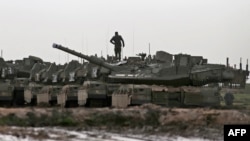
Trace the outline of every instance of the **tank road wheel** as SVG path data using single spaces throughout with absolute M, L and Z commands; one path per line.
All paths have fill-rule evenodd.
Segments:
M 86 105 L 88 107 L 106 107 L 108 104 L 107 100 L 105 99 L 88 99 Z
M 1 99 L 0 104 L 0 106 L 5 107 L 10 107 L 14 104 L 12 104 L 12 100 L 9 100 Z
M 67 102 L 66 100 L 65 108 L 78 107 L 78 105 L 77 101 L 73 100 L 68 100 Z
M 56 100 L 53 100 L 49 101 L 49 104 L 52 106 L 56 106 L 57 105 L 57 101 Z
M 25 102 L 24 97 L 24 90 L 22 89 L 15 89 L 13 93 L 13 98 L 11 104 L 12 102 L 12 106 L 24 106 Z

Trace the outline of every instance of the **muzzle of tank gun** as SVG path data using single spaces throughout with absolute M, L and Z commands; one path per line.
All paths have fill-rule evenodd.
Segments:
M 229 80 L 234 79 L 234 75 L 235 76 L 232 70 L 226 70 L 222 72 L 222 79 L 225 80 Z
M 61 46 L 55 43 L 53 43 L 52 46 L 54 48 L 58 48 L 58 46 Z

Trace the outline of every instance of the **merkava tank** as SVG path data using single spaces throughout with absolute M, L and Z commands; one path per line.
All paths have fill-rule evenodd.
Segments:
M 14 76 L 12 71 L 11 70 L 13 69 L 8 66 L 3 58 L 0 58 L 0 74 L 1 72 L 0 79 L 0 102 L 1 106 L 4 105 L 6 105 L 6 101 L 8 106 L 9 104 L 10 106 L 10 101 L 12 101 L 13 94 L 12 94 L 14 90 L 14 87 L 10 85 L 10 80 L 8 79 L 12 79 Z
M 79 66 L 79 63 L 75 61 L 72 61 L 67 64 L 61 65 L 57 65 L 54 63 L 53 63 L 45 70 L 43 70 L 37 73 L 36 76 L 36 83 L 38 83 L 43 84 L 43 85 L 42 89 L 38 92 L 37 93 L 37 104 L 40 105 L 50 105 L 52 106 L 57 104 L 58 103 L 57 96 L 59 94 L 63 87 L 63 85 L 67 84 L 68 81 L 69 83 L 70 72 L 75 69 Z
M 29 103 L 33 101 L 36 101 L 33 103 L 40 105 L 56 105 L 57 103 L 57 96 L 61 90 L 64 86 L 65 85 L 81 83 L 86 75 L 84 71 L 82 71 L 82 67 L 85 66 L 74 60 L 70 62 L 63 65 L 57 65 L 54 63 L 48 63 L 47 67 L 39 70 L 40 71 L 33 71 L 31 79 L 32 85 L 26 87 L 26 102 Z M 38 65 L 36 65 L 37 67 L 38 69 Z
M 147 63 L 142 64 L 141 62 L 140 66 L 132 64 L 126 64 L 122 66 L 114 66 L 109 64 L 104 61 L 93 56 L 88 56 L 62 46 L 61 45 L 53 44 L 53 47 L 71 54 L 87 60 L 92 63 L 100 66 L 103 68 L 108 70 L 107 76 L 104 77 L 106 82 L 111 83 L 134 84 L 147 84 L 151 85 L 153 84 L 158 85 L 175 86 L 202 86 L 209 83 L 230 82 L 234 77 L 234 72 L 230 69 L 228 69 L 225 65 L 215 64 L 208 64 L 206 59 L 200 56 L 193 56 L 184 54 L 180 54 L 174 55 L 175 60 L 172 55 L 162 51 L 156 53 L 156 59 L 157 63 L 145 64 Z M 100 75 L 104 75 L 101 71 L 100 69 Z
M 36 81 L 40 79 L 40 72 L 42 72 L 46 70 L 50 67 L 52 63 L 48 62 L 45 62 L 41 59 L 35 63 L 34 64 L 29 73 L 30 73 L 29 78 L 29 83 L 24 88 L 24 97 L 25 103 L 26 105 L 30 105 L 34 106 L 37 105 L 37 93 L 41 90 L 44 85 L 45 84 L 39 83 L 38 82 L 40 81 Z
M 70 61 L 70 62 L 63 65 L 57 65 L 54 63 L 48 63 L 47 67 L 42 69 L 34 69 L 40 67 L 36 64 L 33 70 L 40 70 L 38 71 L 32 71 L 30 79 L 30 84 L 25 89 L 25 99 L 26 103 L 33 105 L 41 105 L 46 106 L 51 105 L 49 106 L 59 105 L 68 107 L 69 106 L 71 107 L 77 104 L 78 99 L 78 95 L 74 90 L 82 85 L 83 81 L 87 78 L 93 80 L 99 79 L 97 77 L 96 70 L 99 68 L 95 65 L 87 62 L 80 63 L 75 60 Z
M 1 93 L 4 93 L 4 95 L 0 94 L 1 104 L 4 103 L 7 105 L 16 105 L 18 106 L 26 104 L 25 99 L 25 90 L 26 88 L 29 84 L 30 80 L 31 72 L 35 72 L 34 66 L 41 66 L 39 67 L 40 69 L 43 63 L 42 59 L 39 58 L 34 56 L 30 56 L 27 58 L 23 58 L 22 60 L 18 60 L 12 61 L 13 60 L 8 61 L 4 61 L 2 57 L 1 60 L 1 86 L 3 86 L 0 90 Z M 8 88 L 8 90 L 5 89 Z
M 23 101 L 23 93 L 20 93 L 19 95 L 19 91 L 21 83 L 19 83 L 18 84 L 18 79 L 19 81 L 20 82 L 24 81 L 25 78 L 17 78 L 17 76 L 27 76 L 26 73 L 21 72 L 20 74 L 18 71 L 12 63 L 12 61 L 6 61 L 2 58 L 0 58 L 0 69 L 1 73 L 0 80 L 0 105 L 5 106 L 17 105 L 13 103 L 17 101 L 15 100 L 18 99 L 19 101 L 19 103 Z M 16 86 L 18 87 L 15 87 Z M 19 100 L 20 99 L 22 100 Z
M 57 96 L 57 100 L 58 104 L 64 107 L 88 106 L 95 107 L 99 107 L 108 106 L 107 102 L 111 100 L 107 100 L 107 92 L 109 92 L 107 88 L 107 84 L 105 84 L 101 82 L 95 81 L 99 79 L 98 74 L 97 75 L 97 70 L 99 70 L 99 67 L 93 64 L 87 63 L 83 63 L 82 65 L 75 69 L 69 72 L 69 78 L 58 95 Z M 93 81 L 88 81 L 91 80 Z
M 37 101 L 38 105 L 55 105 L 57 104 L 63 106 L 70 107 L 78 105 L 76 104 L 78 100 L 77 90 L 89 74 L 89 67 L 87 63 L 83 62 L 82 64 L 75 60 L 73 60 L 61 66 L 57 66 L 53 63 L 46 71 L 40 72 L 41 73 L 36 75 L 39 76 L 36 82 L 44 84 L 44 86 L 41 91 L 37 94 L 38 99 Z
M 52 77 L 54 73 L 60 70 L 62 70 L 65 65 L 57 65 L 54 63 L 48 63 L 47 67 L 39 70 L 39 71 L 33 73 L 33 79 L 31 79 L 31 81 L 30 85 L 26 87 L 25 92 L 25 99 L 26 103 L 33 105 L 42 105 L 46 106 L 51 105 L 56 105 L 57 103 L 57 95 L 61 89 L 62 87 L 61 85 L 57 84 L 53 84 L 53 77 Z
M 15 98 L 14 103 L 19 103 L 15 105 L 17 105 L 21 106 L 22 105 L 36 105 L 36 95 L 38 91 L 42 88 L 42 85 L 40 84 L 34 83 L 35 75 L 35 74 L 41 70 L 48 68 L 48 66 L 51 64 L 48 62 L 44 62 L 41 58 L 33 56 L 29 56 L 28 58 L 23 58 L 23 60 L 16 60 L 14 65 L 17 71 L 18 72 L 22 72 L 22 74 L 25 72 L 26 75 L 17 75 L 14 79 L 13 81 L 14 83 L 13 84 L 15 88 L 14 95 Z
M 53 47 L 71 54 L 89 61 L 91 63 L 100 66 L 98 73 L 99 77 L 107 84 L 116 84 L 120 85 L 113 91 L 110 105 L 117 105 L 113 103 L 121 103 L 124 99 L 124 94 L 127 94 L 128 98 L 127 105 L 137 105 L 150 102 L 171 106 L 189 105 L 204 106 L 219 105 L 220 101 L 219 88 L 205 88 L 204 85 L 214 83 L 231 83 L 235 78 L 235 72 L 239 70 L 232 69 L 224 65 L 207 63 L 207 59 L 205 59 L 201 56 L 193 56 L 185 54 L 181 54 L 173 55 L 163 51 L 157 51 L 155 58 L 148 58 L 135 61 L 137 59 L 129 59 L 129 57 L 125 63 L 120 63 L 116 65 L 109 64 L 104 61 L 93 56 L 88 56 L 57 44 L 53 44 Z M 249 73 L 247 69 L 244 73 L 240 73 L 236 76 L 241 76 L 245 82 Z M 155 85 L 158 87 L 162 85 L 168 88 L 155 89 Z M 139 92 L 146 90 L 148 92 Z M 116 102 L 120 100 L 120 102 Z M 182 87 L 187 86 L 189 87 Z

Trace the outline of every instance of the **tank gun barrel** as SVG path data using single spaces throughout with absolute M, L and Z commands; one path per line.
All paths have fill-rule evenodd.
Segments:
M 106 63 L 102 60 L 96 57 L 92 56 L 88 56 L 83 54 L 70 49 L 61 45 L 53 43 L 53 48 L 56 48 L 63 51 L 71 54 L 81 58 L 87 60 L 91 63 L 102 66 L 103 67 L 112 71 L 113 71 L 117 70 L 115 69 L 116 67 Z

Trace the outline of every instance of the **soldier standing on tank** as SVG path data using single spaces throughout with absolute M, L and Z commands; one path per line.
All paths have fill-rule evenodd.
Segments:
M 115 36 L 112 37 L 110 41 L 115 47 L 114 49 L 115 53 L 115 57 L 119 59 L 120 62 L 121 59 L 121 46 L 125 47 L 123 46 L 125 46 L 124 41 L 121 35 L 118 34 L 118 32 L 115 32 Z

